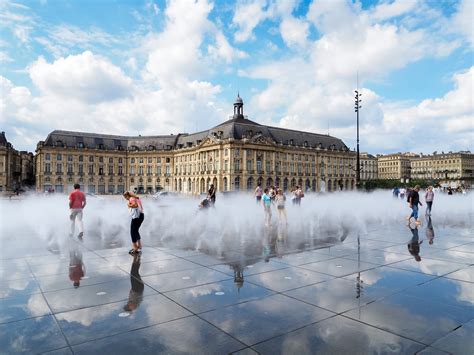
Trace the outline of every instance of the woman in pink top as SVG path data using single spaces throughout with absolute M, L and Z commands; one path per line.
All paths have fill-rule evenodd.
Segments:
M 426 214 L 427 216 L 431 216 L 431 212 L 432 204 L 434 199 L 434 195 L 433 186 L 429 186 L 425 194 L 425 199 L 427 206 L 426 210 Z
M 144 212 L 143 207 L 141 201 L 138 196 L 132 193 L 127 191 L 123 195 L 126 200 L 128 200 L 128 207 L 130 210 L 131 221 L 131 225 L 130 229 L 132 242 L 132 248 L 128 253 L 132 255 L 141 253 L 142 246 L 141 243 L 141 237 L 139 233 L 139 229 L 144 220 Z

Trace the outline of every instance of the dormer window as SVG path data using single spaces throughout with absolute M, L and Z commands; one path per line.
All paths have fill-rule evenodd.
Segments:
M 308 147 L 308 143 L 306 140 L 304 143 L 304 147 Z
M 101 143 L 97 145 L 97 149 L 103 150 L 104 149 L 104 145 Z
M 56 143 L 57 146 L 62 147 L 63 147 L 63 142 L 61 140 L 57 140 Z
M 78 148 L 84 148 L 84 143 L 83 142 L 79 142 L 78 144 Z
M 118 145 L 117 144 L 116 149 L 120 151 L 124 149 L 123 148 L 122 145 Z
M 294 140 L 292 139 L 290 139 L 289 143 L 290 145 L 294 145 Z
M 148 150 L 153 151 L 155 148 L 155 146 L 151 145 L 149 145 L 148 148 Z
M 187 146 L 190 147 L 192 147 L 192 142 L 187 142 Z

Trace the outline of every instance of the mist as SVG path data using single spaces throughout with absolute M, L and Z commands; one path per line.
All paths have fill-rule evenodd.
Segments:
M 265 227 L 263 206 L 256 204 L 252 194 L 244 193 L 228 195 L 218 194 L 215 208 L 200 210 L 198 205 L 202 197 L 168 197 L 160 200 L 145 196 L 141 197 L 144 208 L 145 220 L 140 230 L 144 247 L 149 246 L 198 250 L 214 256 L 222 256 L 233 251 L 248 250 L 247 254 L 257 253 L 268 238 L 282 235 L 291 249 L 309 248 L 352 241 L 359 235 L 367 234 L 371 228 L 406 224 L 406 217 L 410 212 L 406 200 L 393 198 L 389 190 L 379 190 L 370 193 L 362 192 L 340 192 L 320 194 L 309 193 L 303 198 L 300 206 L 293 206 L 287 195 L 286 208 L 288 224 L 279 223 L 277 210 L 272 206 L 272 222 L 269 227 Z M 61 253 L 66 251 L 71 241 L 69 218 L 68 195 L 29 195 L 16 200 L 0 200 L 1 218 L 1 240 L 3 248 L 12 240 L 17 248 L 25 248 L 33 254 Z M 126 202 L 121 196 L 106 196 L 88 199 L 84 212 L 84 246 L 91 250 L 121 247 L 130 245 L 130 222 Z M 474 211 L 474 193 L 449 195 L 437 193 L 433 202 L 432 219 L 435 227 L 448 226 L 466 226 L 472 230 Z M 423 196 L 419 214 L 424 220 L 425 206 Z

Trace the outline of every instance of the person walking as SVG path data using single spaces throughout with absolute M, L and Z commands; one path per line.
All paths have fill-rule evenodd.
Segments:
M 420 188 L 417 184 L 414 189 L 409 192 L 407 200 L 408 200 L 409 206 L 412 210 L 412 212 L 408 218 L 408 223 L 410 223 L 411 218 L 414 218 L 417 225 L 420 225 L 421 223 L 418 219 L 418 205 L 422 206 L 422 204 L 419 198 L 419 192 Z
M 71 224 L 70 237 L 74 236 L 75 230 L 76 218 L 78 222 L 79 230 L 78 239 L 82 241 L 84 228 L 83 223 L 83 210 L 86 205 L 86 198 L 84 193 L 80 191 L 80 185 L 76 183 L 74 186 L 74 191 L 70 193 L 69 198 L 70 218 Z
M 260 184 L 258 184 L 254 192 L 254 195 L 256 199 L 256 203 L 259 204 L 261 202 L 263 191 Z
M 128 206 L 131 219 L 131 223 L 130 230 L 132 242 L 132 248 L 129 252 L 130 255 L 140 254 L 142 249 L 141 238 L 139 231 L 139 229 L 144 220 L 144 210 L 140 198 L 136 195 L 131 192 L 126 191 L 123 195 L 128 202 Z
M 81 279 L 85 276 L 85 267 L 83 263 L 81 250 L 75 249 L 70 251 L 69 270 L 69 277 L 73 284 L 74 288 L 79 288 Z
M 426 216 L 431 216 L 431 211 L 434 198 L 434 195 L 433 186 L 429 186 L 425 194 L 425 199 L 427 207 L 426 208 Z

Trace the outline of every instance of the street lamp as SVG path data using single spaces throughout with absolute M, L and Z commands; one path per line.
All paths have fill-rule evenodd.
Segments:
M 356 172 L 356 183 L 359 184 L 360 180 L 360 160 L 359 141 L 359 112 L 362 107 L 360 104 L 362 100 L 361 101 L 360 96 L 362 96 L 362 93 L 359 93 L 358 88 L 358 81 L 357 84 L 357 90 L 355 90 L 355 110 L 357 118 L 357 151 Z

